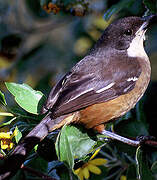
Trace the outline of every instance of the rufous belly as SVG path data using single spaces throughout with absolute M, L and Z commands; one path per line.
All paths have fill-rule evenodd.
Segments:
M 96 127 L 98 126 L 106 123 L 111 120 L 115 119 L 122 116 L 123 115 L 135 106 L 136 104 L 143 95 L 149 83 L 150 79 L 150 70 L 149 61 L 143 68 L 143 70 L 138 80 L 137 81 L 135 86 L 133 90 L 126 94 L 119 96 L 119 97 L 109 101 L 102 103 L 99 104 L 95 104 L 84 109 L 80 111 L 80 120 L 78 120 L 88 128 L 94 128 L 99 130 L 100 127 L 101 130 L 103 126 L 99 127 Z M 146 70 L 147 68 L 147 72 Z
M 135 86 L 133 90 L 126 94 L 122 95 L 121 95 L 117 98 L 108 101 L 103 103 L 95 104 L 76 112 L 66 115 L 59 117 L 60 119 L 61 117 L 60 123 L 56 124 L 51 130 L 53 130 L 57 129 L 61 127 L 65 124 L 76 123 L 82 124 L 87 128 L 92 128 L 100 132 L 104 129 L 104 124 L 112 120 L 122 116 L 136 105 L 136 104 L 143 95 L 149 83 L 150 79 L 150 64 L 148 60 L 147 63 L 142 63 L 141 65 L 143 70 L 138 80 L 137 81 Z

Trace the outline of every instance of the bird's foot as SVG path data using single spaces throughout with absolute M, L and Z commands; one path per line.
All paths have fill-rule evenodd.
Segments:
M 136 139 L 136 140 L 140 142 L 140 145 L 144 145 L 146 141 L 151 140 L 155 140 L 157 139 L 153 136 L 146 135 L 148 136 L 144 135 L 139 135 L 141 136 L 137 136 Z

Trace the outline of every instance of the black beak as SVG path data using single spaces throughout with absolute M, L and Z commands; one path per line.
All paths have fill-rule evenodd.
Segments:
M 157 15 L 152 14 L 152 15 L 142 17 L 143 21 L 147 21 L 148 22 L 155 18 L 156 16 L 157 18 Z
M 147 29 L 148 27 L 149 26 L 155 23 L 156 21 L 157 23 L 157 14 L 153 14 L 151 15 L 142 17 L 142 19 L 144 22 L 141 27 L 141 29 Z

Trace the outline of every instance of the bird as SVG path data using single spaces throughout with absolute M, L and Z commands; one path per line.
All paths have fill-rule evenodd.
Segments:
M 72 67 L 70 71 L 66 73 L 52 89 L 42 109 L 41 113 L 46 114 L 45 118 L 52 120 L 52 126 L 50 132 L 62 127 L 64 124 L 82 124 L 85 128 L 94 130 L 99 133 L 103 134 L 129 144 L 136 143 L 134 141 L 109 131 L 105 130 L 106 124 L 121 117 L 133 108 L 143 95 L 146 90 L 150 80 L 151 70 L 150 62 L 144 48 L 145 34 L 151 22 L 155 15 L 151 15 L 143 17 L 132 16 L 126 17 L 116 20 L 106 28 L 99 39 L 94 46 L 85 57 Z

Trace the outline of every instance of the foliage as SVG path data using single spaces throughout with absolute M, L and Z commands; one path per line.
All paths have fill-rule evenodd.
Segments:
M 0 103 L 3 103 L 1 104 L 6 105 L 6 101 L 3 93 L 0 91 Z
M 18 104 L 21 107 L 28 112 L 34 114 L 39 114 L 44 101 L 45 101 L 44 95 L 39 91 L 34 91 L 31 87 L 26 84 L 7 83 L 5 83 L 7 87 L 8 90 L 14 95 L 15 99 L 15 100 Z
M 1 144 L 0 155 L 0 166 L 3 162 L 3 158 L 11 153 L 25 135 L 42 120 L 43 116 L 40 112 L 48 93 L 52 87 L 64 73 L 86 54 L 100 36 L 102 32 L 108 25 L 113 20 L 119 17 L 138 15 L 136 16 L 148 15 L 152 13 L 157 13 L 157 1 L 141 0 L 137 1 L 133 0 L 121 0 L 117 1 L 107 0 L 90 1 L 86 0 L 53 0 L 19 1 L 11 2 L 7 0 L 5 1 L 0 1 L 0 78 L 1 81 L 0 89 L 0 140 Z M 78 179 L 77 174 L 81 180 L 85 178 L 96 179 L 127 179 L 131 180 L 138 179 L 155 179 L 157 176 L 157 155 L 155 147 L 145 147 L 141 146 L 137 148 L 111 140 L 90 130 L 77 125 L 66 125 L 59 131 L 51 132 L 45 139 L 35 146 L 25 161 L 23 166 L 13 179 L 39 179 L 43 177 L 46 179 L 50 178 L 59 179 Z M 137 136 L 150 134 L 156 136 L 156 130 L 150 132 L 151 126 L 150 117 L 156 118 L 156 111 L 151 111 L 155 106 L 150 104 L 155 101 L 150 101 L 150 97 L 155 91 L 151 94 L 149 90 L 155 86 L 151 86 L 143 99 L 137 104 L 135 108 L 118 120 L 107 125 L 108 128 L 123 136 L 136 138 Z M 151 47 L 157 51 L 156 42 L 152 41 L 148 50 L 151 54 Z M 153 33 L 150 33 L 151 38 Z
M 68 164 L 69 167 L 73 168 L 74 166 L 74 158 L 76 158 L 76 157 L 80 159 L 81 158 L 88 154 L 93 148 L 96 144 L 96 140 L 93 140 L 87 133 L 87 132 L 80 128 L 78 128 L 74 126 L 64 126 L 58 136 L 56 143 L 56 148 L 57 154 L 60 160 Z M 79 138 L 79 142 L 78 140 Z
M 147 162 L 146 157 L 142 149 L 139 147 L 138 149 L 137 147 L 136 156 L 137 164 L 137 168 L 138 178 L 144 180 L 148 179 L 152 180 L 154 179 L 152 175 L 150 168 L 149 170 L 148 161 Z

